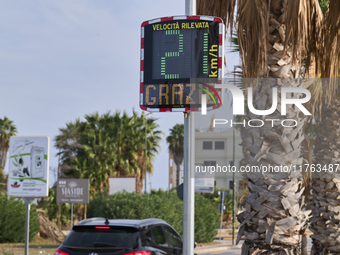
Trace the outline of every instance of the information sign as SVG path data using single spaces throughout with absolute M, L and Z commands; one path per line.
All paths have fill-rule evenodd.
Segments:
M 191 79 L 203 78 L 209 79 L 209 83 L 217 83 L 222 74 L 224 49 L 223 44 L 224 40 L 224 28 L 223 21 L 219 18 L 203 16 L 175 16 L 151 20 L 142 23 L 141 32 L 141 69 L 140 92 L 140 106 L 143 110 L 154 111 L 197 111 L 201 106 L 201 97 L 202 93 L 207 93 L 212 87 L 206 84 L 191 83 Z M 219 107 L 215 100 L 212 99 L 207 101 L 207 106 Z
M 136 192 L 137 190 L 137 177 L 135 176 L 123 176 L 121 177 L 113 177 L 109 178 L 109 195 L 116 194 L 114 193 L 121 192 Z
M 88 204 L 89 202 L 89 179 L 58 179 L 57 184 L 57 203 L 77 203 Z
M 49 137 L 21 137 L 13 136 L 10 138 L 9 157 L 9 162 L 8 191 L 8 195 L 16 197 L 44 197 L 48 196 L 49 166 Z

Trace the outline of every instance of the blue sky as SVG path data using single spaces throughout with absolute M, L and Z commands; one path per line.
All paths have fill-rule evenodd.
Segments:
M 57 167 L 57 160 L 53 140 L 58 133 L 58 129 L 64 127 L 66 123 L 97 111 L 101 114 L 118 110 L 130 113 L 134 110 L 141 113 L 139 105 L 140 26 L 143 21 L 163 16 L 184 15 L 185 0 L 126 0 L 122 1 L 112 0 L 18 0 L 14 1 L 2 0 L 0 4 L 0 76 L 2 96 L 0 102 L 0 119 L 5 116 L 14 121 L 20 136 L 48 135 L 51 139 L 50 166 Z M 152 177 L 152 189 L 168 188 L 168 155 L 167 144 L 163 140 L 161 153 L 156 157 L 154 165 L 155 171 Z M 164 139 L 169 133 L 169 128 L 178 123 L 183 123 L 183 113 L 153 113 L 152 116 L 159 119 L 158 123 L 165 134 Z

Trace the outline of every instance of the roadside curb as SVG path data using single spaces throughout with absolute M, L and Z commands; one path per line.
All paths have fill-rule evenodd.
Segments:
M 196 254 L 200 254 L 214 252 L 223 251 L 235 248 L 240 248 L 243 246 L 241 245 L 227 245 L 229 244 L 222 245 L 218 244 L 216 245 L 211 245 L 204 247 L 199 247 L 195 248 L 195 252 Z

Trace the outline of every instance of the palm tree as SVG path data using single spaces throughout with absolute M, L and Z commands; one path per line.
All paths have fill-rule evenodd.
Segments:
M 339 77 L 339 51 L 340 47 L 338 39 L 339 33 L 339 3 L 336 1 L 320 0 L 320 4 L 324 13 L 319 39 L 320 48 L 318 52 L 320 60 L 320 66 L 316 73 L 319 77 L 331 79 L 322 79 L 321 86 L 315 88 L 315 92 L 321 99 L 318 115 L 316 122 L 317 129 L 316 142 L 314 150 L 315 161 L 315 165 L 329 170 L 314 173 L 311 185 L 312 193 L 310 197 L 310 206 L 313 215 L 310 228 L 314 234 L 311 236 L 313 240 L 313 245 L 311 254 L 339 254 L 340 250 L 340 241 L 338 237 L 340 233 L 340 223 L 339 225 L 340 212 L 339 208 L 340 202 L 340 197 L 334 195 L 340 191 L 340 185 L 337 180 L 340 178 L 340 173 L 334 169 L 339 162 L 340 149 L 336 142 L 340 140 L 339 127 L 337 121 L 340 113 L 339 108 L 340 104 L 339 95 L 339 84 L 336 78 Z
M 110 126 L 112 123 L 112 117 L 109 112 L 101 116 L 97 113 L 95 113 L 91 115 L 85 115 L 85 122 L 80 130 L 82 134 L 84 143 L 83 143 L 85 154 L 86 160 L 86 164 L 81 174 L 83 178 L 89 178 L 91 182 L 91 186 L 102 192 L 105 187 L 107 187 L 108 182 L 107 181 L 109 177 L 115 173 L 113 166 L 115 158 L 114 147 L 114 138 L 110 132 Z
M 160 148 L 159 143 L 162 140 L 161 135 L 163 134 L 159 129 L 158 131 L 159 126 L 154 118 L 148 118 L 146 119 L 144 113 L 141 117 L 135 112 L 132 117 L 133 119 L 133 124 L 134 128 L 129 129 L 132 131 L 131 137 L 134 139 L 130 139 L 131 145 L 137 153 L 137 157 L 136 162 L 140 171 L 139 175 L 138 173 L 139 179 L 138 192 L 141 193 L 143 189 L 143 181 L 147 173 L 152 174 L 154 170 L 153 167 L 153 161 L 156 153 L 158 153 Z M 146 155 L 144 154 L 146 150 Z
M 141 181 L 144 177 L 145 173 L 144 169 L 145 127 L 143 118 L 135 113 L 131 117 L 124 113 L 117 112 L 113 114 L 109 113 L 101 115 L 97 113 L 89 115 L 85 115 L 85 121 L 81 121 L 77 120 L 73 123 L 67 123 L 65 128 L 60 129 L 61 134 L 55 138 L 55 145 L 60 151 L 58 154 L 61 160 L 61 168 L 64 176 L 76 178 L 90 178 L 91 193 L 104 190 L 107 186 L 109 176 L 137 175 L 140 180 L 138 188 L 139 193 L 142 189 L 143 185 Z M 159 148 L 159 142 L 161 138 L 161 130 L 160 132 L 154 118 L 148 118 L 147 135 L 148 147 L 147 154 L 148 160 L 147 165 L 149 173 L 153 171 L 152 161 Z
M 276 79 L 265 79 L 262 83 L 257 80 L 252 80 L 244 85 L 254 87 L 254 105 L 256 109 L 269 109 L 271 105 L 271 88 L 275 86 L 305 86 L 295 78 L 308 77 L 325 77 L 332 78 L 338 76 L 339 34 L 339 2 L 333 0 L 329 1 L 329 8 L 324 17 L 319 4 L 317 0 L 239 0 L 236 7 L 236 0 L 217 0 L 213 1 L 199 0 L 197 14 L 219 16 L 223 18 L 232 32 L 235 12 L 236 16 L 238 41 L 242 63 L 242 74 L 244 78 L 260 78 L 267 77 Z M 307 226 L 308 213 L 301 210 L 306 198 L 302 195 L 306 184 L 301 175 L 263 173 L 255 174 L 247 174 L 250 195 L 246 200 L 246 211 L 237 217 L 241 221 L 239 236 L 245 235 L 245 240 L 242 250 L 242 254 L 262 253 L 271 254 L 278 252 L 286 254 L 300 254 L 299 234 L 304 232 Z M 258 129 L 246 128 L 242 130 L 242 144 L 245 156 L 242 163 L 246 165 L 271 165 L 296 166 L 309 162 L 303 151 L 309 149 L 304 144 L 306 139 L 303 131 L 306 120 L 296 109 L 289 108 L 288 113 L 289 119 L 293 119 L 299 123 L 295 128 L 283 128 L 279 125 L 272 127 L 268 125 Z M 334 82 L 330 82 L 327 86 L 313 86 L 314 113 L 318 113 L 323 100 L 329 103 L 336 93 L 338 85 Z M 335 225 L 331 229 L 334 235 L 322 240 L 327 235 L 325 230 L 329 222 L 324 219 L 331 216 L 327 213 L 321 212 L 322 223 L 315 218 L 315 223 L 320 224 L 319 232 L 323 232 L 322 236 L 316 237 L 322 241 L 323 247 L 336 244 L 334 233 Z M 277 112 L 268 118 L 282 119 L 281 114 Z M 321 1 L 321 7 L 327 8 L 327 1 Z M 246 120 L 260 117 L 248 114 Z M 322 158 L 330 158 L 326 154 L 321 153 Z M 327 199 L 322 208 L 327 207 Z M 327 130 L 334 132 L 335 128 Z M 317 209 L 313 209 L 314 216 Z M 318 250 L 316 254 L 323 254 Z
M 340 25 L 339 21 L 340 5 L 339 1 L 320 0 L 320 5 L 323 11 L 323 15 L 319 10 L 316 15 L 320 17 L 315 25 L 317 33 L 305 38 L 310 38 L 316 43 L 306 48 L 308 55 L 315 59 L 314 63 L 311 61 L 313 69 L 312 72 L 315 77 L 327 78 L 329 79 L 323 79 L 311 88 L 315 105 L 317 131 L 316 144 L 314 149 L 315 161 L 315 166 L 328 170 L 319 172 L 313 173 L 313 180 L 311 185 L 312 193 L 310 197 L 310 206 L 312 210 L 312 216 L 310 228 L 314 234 L 312 235 L 313 243 L 311 254 L 340 254 L 340 242 L 339 238 L 340 230 L 340 226 L 339 222 L 340 216 L 340 197 L 336 195 L 340 190 L 339 181 L 340 175 L 336 170 L 336 164 L 339 164 L 340 147 L 336 145 L 340 138 L 338 121 L 340 101 L 339 100 L 339 85 L 338 81 L 339 73 L 339 54 L 340 50 L 339 33 Z M 291 29 L 292 33 L 296 33 L 297 29 Z M 296 12 L 291 18 L 297 18 Z
M 9 145 L 10 137 L 16 135 L 17 131 L 16 127 L 13 122 L 6 117 L 2 118 L 4 119 L 0 119 L 0 183 L 3 182 L 3 172 L 6 162 Z
M 83 141 L 81 140 L 80 129 L 83 124 L 78 118 L 75 122 L 66 123 L 66 127 L 59 129 L 60 134 L 54 138 L 55 146 L 59 151 L 57 155 L 59 158 L 59 168 L 60 172 L 59 175 L 63 176 L 67 176 L 71 178 L 80 178 L 80 172 L 83 171 L 84 165 L 86 161 L 86 156 L 84 150 Z
M 330 172 L 324 171 L 315 174 L 311 185 L 312 191 L 310 198 L 310 205 L 313 215 L 310 228 L 313 233 L 313 243 L 312 254 L 339 254 L 340 250 L 340 241 L 338 238 L 340 234 L 340 226 L 339 222 L 340 216 L 340 212 L 339 208 L 340 202 L 340 197 L 338 196 L 340 189 L 340 174 L 335 164 L 339 164 L 340 147 L 337 144 L 340 139 L 339 119 L 340 99 L 332 100 L 332 105 L 328 106 L 324 105 L 322 112 L 322 118 L 317 123 L 317 131 L 316 144 L 314 149 L 315 159 L 315 166 L 327 167 Z M 333 165 L 334 170 L 330 171 Z
M 184 125 L 182 124 L 177 124 L 171 129 L 170 130 L 170 134 L 166 139 L 169 145 L 169 151 L 173 154 L 174 160 L 176 167 L 176 184 L 177 188 L 179 186 L 180 170 L 180 165 L 182 164 L 184 156 Z

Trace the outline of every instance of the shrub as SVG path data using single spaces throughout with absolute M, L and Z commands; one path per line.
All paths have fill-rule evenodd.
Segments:
M 202 196 L 203 195 L 196 194 L 195 201 L 195 242 L 209 242 L 213 241 L 217 233 L 217 228 L 219 228 L 219 213 L 214 203 L 210 203 L 212 201 Z
M 5 194 L 0 194 L 0 243 L 16 243 L 25 241 L 25 220 L 26 206 L 24 201 L 20 199 L 14 199 L 13 197 L 9 197 Z M 31 205 L 30 216 L 30 222 L 29 237 L 31 241 L 37 234 L 39 230 L 39 226 L 38 217 L 35 205 Z
M 171 225 L 182 235 L 183 229 L 183 203 L 177 196 L 176 192 L 167 192 L 159 190 L 160 191 L 154 191 L 150 194 L 145 194 L 139 195 L 132 193 L 117 193 L 110 196 L 100 195 L 96 195 L 90 203 L 88 207 L 88 217 L 103 217 L 113 219 L 134 219 L 157 218 L 163 219 Z M 218 224 L 219 220 L 217 208 L 212 205 L 211 201 L 205 198 L 200 195 L 196 194 L 195 203 L 195 241 L 200 242 L 209 242 L 213 240 L 217 233 Z

